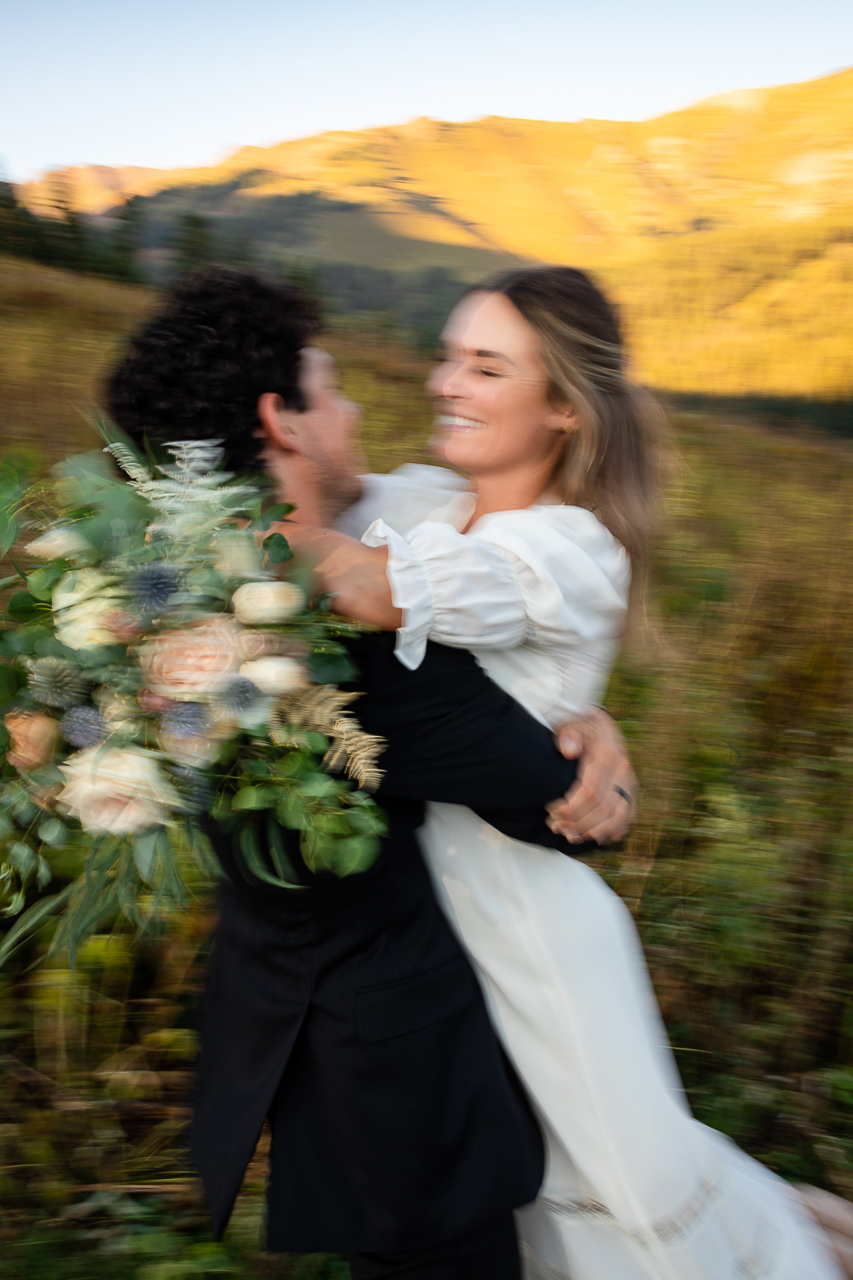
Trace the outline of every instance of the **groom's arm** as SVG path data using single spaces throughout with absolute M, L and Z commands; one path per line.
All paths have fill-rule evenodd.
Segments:
M 579 851 L 545 826 L 547 802 L 563 795 L 575 779 L 576 763 L 563 757 L 556 748 L 551 733 L 489 679 L 469 653 L 430 643 L 424 662 L 414 672 L 402 666 L 394 656 L 394 637 L 386 635 L 365 637 L 351 646 L 363 674 L 358 686 L 365 692 L 353 708 L 366 731 L 381 735 L 388 745 L 379 763 L 385 774 L 377 796 L 458 803 L 476 810 L 494 826 L 516 838 L 572 852 Z

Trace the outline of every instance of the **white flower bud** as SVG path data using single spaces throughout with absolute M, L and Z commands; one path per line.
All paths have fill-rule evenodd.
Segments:
M 267 657 L 244 663 L 240 668 L 239 674 L 252 681 L 263 694 L 270 696 L 280 696 L 302 686 L 306 683 L 305 671 L 301 664 L 293 659 L 285 657 Z
M 283 622 L 301 610 L 305 601 L 304 592 L 297 586 L 287 582 L 248 582 L 237 589 L 232 598 L 233 609 L 239 621 L 249 625 L 272 625 Z

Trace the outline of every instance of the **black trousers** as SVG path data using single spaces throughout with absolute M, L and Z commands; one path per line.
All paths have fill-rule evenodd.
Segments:
M 417 1251 L 382 1254 L 348 1254 L 352 1280 L 521 1280 L 518 1242 L 513 1213 L 505 1211 L 484 1224 L 448 1242 Z

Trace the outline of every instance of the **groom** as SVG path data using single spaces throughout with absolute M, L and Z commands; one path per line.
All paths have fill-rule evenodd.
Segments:
M 278 1251 L 348 1253 L 354 1280 L 391 1275 L 429 1280 L 517 1280 L 520 1271 L 511 1211 L 534 1198 L 542 1176 L 542 1145 L 536 1122 L 491 1030 L 477 981 L 437 903 L 415 839 L 426 799 L 467 805 L 514 837 L 570 852 L 564 841 L 545 826 L 545 807 L 572 787 L 577 766 L 557 753 L 547 731 L 489 681 L 468 652 L 430 645 L 424 663 L 413 673 L 395 661 L 392 634 L 367 634 L 350 643 L 361 724 L 387 740 L 379 799 L 388 817 L 389 834 L 371 870 L 342 880 L 307 873 L 294 846 L 289 850 L 303 889 L 288 892 L 245 879 L 224 832 L 211 824 L 211 836 L 225 870 L 191 1141 L 217 1232 L 222 1233 L 265 1118 L 272 1132 L 268 1209 L 269 1248 Z M 326 501 L 341 512 L 358 497 L 357 410 L 336 391 L 322 353 L 304 354 L 320 328 L 312 301 L 297 290 L 233 271 L 212 270 L 179 285 L 140 334 L 110 382 L 110 406 L 117 423 L 139 442 L 211 437 L 222 440 L 230 469 L 275 474 L 281 460 L 260 432 L 259 408 L 271 394 L 304 414 L 313 431 Z M 588 797 L 606 792 L 623 764 L 602 717 L 577 729 Z M 566 811 L 577 826 L 616 831 L 620 820 L 603 804 L 573 796 Z

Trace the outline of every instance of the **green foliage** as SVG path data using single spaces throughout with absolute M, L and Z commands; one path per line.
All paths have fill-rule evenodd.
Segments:
M 211 263 L 214 257 L 213 239 L 208 219 L 198 213 L 189 212 L 180 215 L 174 237 L 174 272 L 178 275 L 197 270 Z
M 622 717 L 637 757 L 643 790 L 640 820 L 624 855 L 601 864 L 636 915 L 693 1110 L 784 1175 L 853 1195 L 853 1119 L 847 1082 L 853 1059 L 849 976 L 853 953 L 853 630 L 853 549 L 848 512 L 853 490 L 853 461 L 847 449 L 814 438 L 778 437 L 694 415 L 676 420 L 683 465 L 671 490 L 666 535 L 658 549 L 648 607 L 650 625 L 615 674 L 607 703 Z
M 60 185 L 54 190 L 52 216 L 39 215 L 20 203 L 11 184 L 2 182 L 0 186 L 0 253 L 33 260 L 43 264 L 124 281 L 135 281 L 138 277 L 137 255 L 141 233 L 141 207 L 135 196 L 119 209 L 111 226 L 96 225 L 85 220 L 71 205 L 67 191 Z

